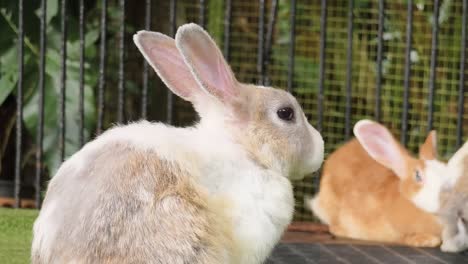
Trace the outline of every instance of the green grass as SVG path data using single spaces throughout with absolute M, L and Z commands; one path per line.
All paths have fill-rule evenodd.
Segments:
M 0 263 L 18 264 L 21 263 L 30 263 L 30 249 L 32 237 L 32 229 L 33 223 L 38 214 L 38 210 L 14 209 L 0 208 Z

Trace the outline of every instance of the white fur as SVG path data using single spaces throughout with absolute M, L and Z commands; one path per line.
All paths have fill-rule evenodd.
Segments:
M 52 241 L 55 239 L 57 230 L 56 226 L 60 223 L 61 219 L 57 219 L 57 218 L 54 214 L 57 208 L 56 207 L 57 201 L 51 201 L 46 208 L 42 209 L 40 215 L 35 222 L 33 228 L 34 237 L 32 245 L 33 252 L 37 250 L 36 252 L 41 252 L 45 259 L 50 259 L 51 255 L 50 251 L 51 245 L 56 241 Z
M 445 252 L 460 252 L 465 250 L 468 249 L 468 234 L 464 224 L 460 218 L 457 223 L 458 230 L 458 234 L 452 238 L 448 240 L 444 240 L 441 246 L 441 250 Z
M 305 166 L 308 170 L 312 169 L 312 171 L 315 171 L 319 169 L 324 159 L 324 141 L 319 132 L 309 124 L 307 124 L 307 126 L 313 138 L 314 145 L 312 151 L 308 152 L 310 156 L 305 159 L 308 161 L 306 165 Z M 299 173 L 302 174 L 304 173 Z
M 422 187 L 417 194 L 413 196 L 412 200 L 416 206 L 428 212 L 434 213 L 438 211 L 440 207 L 440 192 L 445 183 L 445 178 L 442 174 L 438 173 L 446 167 L 443 163 L 436 160 L 429 160 L 425 162 L 424 182 Z
M 264 171 L 247 158 L 246 154 L 229 137 L 227 133 L 223 135 L 219 130 L 213 131 L 206 127 L 200 126 L 190 129 L 173 128 L 160 123 L 151 123 L 143 121 L 125 126 L 110 129 L 95 140 L 87 144 L 84 148 L 69 159 L 66 165 L 78 170 L 85 169 L 88 165 L 87 157 L 93 152 L 114 142 L 124 143 L 141 150 L 154 150 L 165 160 L 176 162 L 195 174 L 198 182 L 204 186 L 213 194 L 222 195 L 228 198 L 234 207 L 232 214 L 234 233 L 237 240 L 245 254 L 241 263 L 258 263 L 266 258 L 279 239 L 284 229 L 291 221 L 294 205 L 292 188 L 287 178 L 274 171 Z M 54 241 L 46 240 L 53 237 L 54 226 L 60 224 L 60 219 L 56 219 L 56 214 L 49 213 L 55 210 L 53 204 L 49 203 L 42 213 L 35 226 L 35 243 L 32 248 L 37 248 L 40 239 L 44 254 Z M 142 199 L 147 199 L 149 195 L 141 193 Z M 201 158 L 195 163 L 193 157 Z
M 226 125 L 231 118 L 223 103 L 208 94 L 214 92 L 207 90 L 205 92 L 190 94 L 189 98 L 202 117 L 201 122 L 197 126 L 189 128 L 177 128 L 158 123 L 143 121 L 113 128 L 100 135 L 97 139 L 87 144 L 83 148 L 64 163 L 60 169 L 64 173 L 57 173 L 49 187 L 49 191 L 54 182 L 61 180 L 61 184 L 73 184 L 75 180 L 82 183 L 87 174 L 87 170 L 94 165 L 92 158 L 102 149 L 110 146 L 114 143 L 124 144 L 136 150 L 150 150 L 158 154 L 159 158 L 165 161 L 177 163 L 183 171 L 188 171 L 195 181 L 205 188 L 211 195 L 224 197 L 232 207 L 228 212 L 233 224 L 232 229 L 235 241 L 240 248 L 240 263 L 260 263 L 264 261 L 291 220 L 294 207 L 292 187 L 288 179 L 287 164 L 265 168 L 252 160 L 242 145 L 234 139 L 233 128 Z M 55 206 L 53 202 L 48 202 L 34 225 L 34 235 L 33 252 L 40 252 L 42 259 L 49 259 L 54 245 L 55 231 L 65 214 L 59 210 L 64 206 Z M 323 140 L 318 132 L 307 123 L 308 133 L 303 136 L 312 138 L 313 146 L 302 153 L 306 161 L 296 165 L 301 173 L 311 173 L 319 167 L 323 159 Z M 204 30 L 194 25 L 186 25 L 180 28 L 177 34 L 199 34 L 193 36 L 216 48 L 215 44 Z M 66 195 L 55 190 L 46 198 L 59 199 L 59 204 L 65 203 Z M 195 77 L 198 85 L 203 86 L 190 61 L 181 53 L 185 62 Z M 143 201 L 151 200 L 151 194 L 142 191 L 136 195 Z M 81 184 L 88 195 L 100 192 L 85 184 Z M 155 33 L 150 36 L 163 41 L 172 41 L 168 37 Z M 142 50 L 144 56 L 160 75 L 155 63 L 151 63 L 152 58 Z M 138 34 L 134 38 L 138 48 L 142 49 Z M 180 52 L 184 52 L 184 43 L 177 43 Z M 162 76 L 167 85 L 171 87 L 170 79 Z M 166 74 L 177 75 L 177 71 L 182 69 L 175 69 Z M 279 165 L 283 163 L 282 157 L 275 157 Z M 227 68 L 220 72 L 227 75 L 231 70 Z M 212 65 L 210 70 L 220 70 Z M 291 144 L 291 150 L 298 146 Z M 220 50 L 216 53 L 222 58 Z M 186 91 L 178 88 L 179 93 Z M 181 37 L 175 37 L 181 42 Z

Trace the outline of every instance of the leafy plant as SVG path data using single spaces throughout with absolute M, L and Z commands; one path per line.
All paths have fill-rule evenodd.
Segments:
M 59 0 L 48 0 L 46 20 L 47 25 L 46 32 L 47 37 L 45 63 L 44 112 L 44 145 L 45 163 L 51 172 L 55 171 L 61 161 L 59 155 L 58 143 L 59 102 L 61 67 L 60 45 L 61 39 L 59 4 Z M 39 29 L 41 13 L 38 0 L 24 5 L 24 28 L 25 32 L 23 89 L 24 97 L 24 108 L 23 123 L 29 135 L 36 136 L 39 119 L 39 82 Z M 11 1 L 0 3 L 0 29 L 3 35 L 0 42 L 0 106 L 10 94 L 16 96 L 16 89 L 18 82 L 18 28 L 17 24 L 18 12 L 17 3 Z M 73 153 L 80 147 L 78 114 L 79 104 L 79 46 L 78 29 L 70 28 L 67 41 L 66 94 L 65 99 L 66 119 L 65 127 L 66 131 L 65 145 L 66 155 Z M 84 65 L 85 78 L 84 91 L 85 124 L 84 129 L 85 137 L 89 137 L 93 128 L 95 120 L 95 110 L 93 86 L 97 83 L 98 73 L 97 66 L 94 62 L 97 54 L 95 46 L 99 36 L 98 27 L 86 29 L 85 44 L 86 63 Z M 70 27 L 77 26 L 76 18 L 71 14 L 67 16 Z

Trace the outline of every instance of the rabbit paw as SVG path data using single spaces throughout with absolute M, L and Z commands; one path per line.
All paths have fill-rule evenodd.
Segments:
M 457 239 L 452 239 L 448 240 L 444 240 L 440 248 L 442 252 L 450 252 L 454 253 L 455 252 L 459 252 L 463 250 L 463 246 L 461 245 Z
M 443 242 L 441 246 L 441 250 L 444 252 L 459 252 L 463 251 L 468 248 L 468 241 L 465 232 L 460 232 L 455 236 L 448 238 L 444 238 Z
M 438 236 L 427 234 L 412 234 L 405 237 L 405 243 L 410 246 L 417 247 L 436 247 L 440 245 L 441 243 L 441 238 Z

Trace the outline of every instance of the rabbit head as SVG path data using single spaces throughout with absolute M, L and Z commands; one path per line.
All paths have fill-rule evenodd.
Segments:
M 354 126 L 354 134 L 368 154 L 375 160 L 384 166 L 393 171 L 400 180 L 400 191 L 404 197 L 410 200 L 418 207 L 428 212 L 436 212 L 440 206 L 439 198 L 441 189 L 444 183 L 444 176 L 438 173 L 445 165 L 436 159 L 437 154 L 436 141 L 436 132 L 431 130 L 424 143 L 420 146 L 419 153 L 419 158 L 412 157 L 404 147 L 399 144 L 388 130 L 380 124 L 369 120 L 361 120 Z
M 241 145 L 251 159 L 263 167 L 278 170 L 284 175 L 291 177 L 301 177 L 318 169 L 323 159 L 323 141 L 321 136 L 308 122 L 300 106 L 293 96 L 282 90 L 267 87 L 244 84 L 237 80 L 218 47 L 206 31 L 196 24 L 187 24 L 180 27 L 176 34 L 175 40 L 167 36 L 156 32 L 140 31 L 134 37 L 134 42 L 147 60 L 171 91 L 183 99 L 191 102 L 200 117 L 200 121 L 197 127 L 207 133 L 218 134 L 225 133 L 228 138 Z

